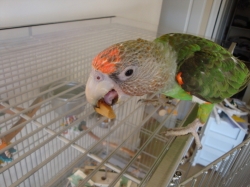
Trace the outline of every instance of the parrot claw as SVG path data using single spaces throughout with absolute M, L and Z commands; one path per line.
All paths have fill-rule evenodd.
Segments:
M 138 103 L 140 102 L 146 104 L 150 104 L 154 106 L 158 106 L 160 105 L 164 107 L 168 105 L 175 105 L 173 104 L 172 104 L 171 99 L 162 94 L 157 97 L 158 98 L 152 99 L 140 99 L 139 98 Z
M 185 127 L 176 128 L 170 129 L 165 132 L 164 131 L 165 136 L 178 136 L 185 135 L 191 133 L 193 135 L 197 148 L 198 149 L 202 149 L 202 147 L 199 136 L 197 132 L 197 130 L 198 128 L 203 126 L 204 124 L 199 121 L 201 120 L 197 119 L 195 120 L 191 123 Z
M 215 107 L 217 110 L 218 111 L 222 111 L 226 113 L 227 115 L 231 116 L 235 115 L 237 116 L 241 116 L 248 115 L 248 112 L 244 112 L 234 107 L 232 107 L 232 109 L 224 106 L 220 103 L 221 104 L 216 104 Z M 229 106 L 231 107 L 231 105 Z
M 136 102 L 139 103 L 150 104 L 154 106 L 157 106 L 159 104 L 158 99 L 140 99 Z

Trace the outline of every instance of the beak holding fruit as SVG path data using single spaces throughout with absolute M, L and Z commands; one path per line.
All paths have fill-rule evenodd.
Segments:
M 115 115 L 111 106 L 117 103 L 124 98 L 125 94 L 121 91 L 118 85 L 106 74 L 101 73 L 101 72 L 96 70 L 92 70 L 86 85 L 86 89 L 85 92 L 87 100 L 92 106 L 94 106 L 95 110 L 102 115 L 103 115 L 109 118 L 115 118 Z

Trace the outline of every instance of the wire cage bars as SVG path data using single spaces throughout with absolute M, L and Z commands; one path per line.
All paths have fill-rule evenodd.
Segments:
M 114 186 L 121 183 L 125 179 L 130 182 L 130 186 L 137 186 L 147 181 L 150 177 L 172 140 L 162 136 L 159 132 L 163 131 L 166 125 L 170 124 L 171 114 L 159 118 L 158 112 L 161 107 L 148 107 L 137 102 L 139 98 L 130 98 L 128 101 L 114 107 L 117 115 L 116 120 L 109 120 L 95 113 L 92 107 L 87 103 L 84 92 L 86 83 L 91 67 L 91 61 L 96 54 L 110 45 L 125 40 L 141 38 L 151 40 L 155 38 L 156 33 L 117 24 L 104 25 L 84 27 L 80 29 L 34 36 L 27 38 L 16 39 L 0 41 L 0 122 L 0 137 L 1 141 L 0 150 L 1 158 L 0 179 L 2 187 L 13 186 L 71 186 L 70 178 L 77 170 L 87 175 L 76 185 L 82 186 L 93 181 L 100 184 Z
M 246 187 L 250 186 L 250 181 L 249 176 L 250 164 L 249 166 L 250 160 L 250 137 L 243 142 L 222 156 L 211 163 L 200 171 L 193 175 L 182 181 L 178 186 L 183 187 L 206 187 L 210 186 L 219 187 L 227 187 L 242 186 Z

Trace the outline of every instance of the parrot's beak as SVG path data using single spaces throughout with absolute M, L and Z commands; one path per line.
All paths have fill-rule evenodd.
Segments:
M 86 96 L 88 102 L 95 107 L 98 107 L 98 101 L 102 99 L 103 99 L 106 104 L 111 105 L 112 105 L 118 102 L 119 99 L 123 92 L 122 92 L 114 81 L 106 74 L 104 74 L 99 71 L 93 69 L 91 72 L 87 82 L 86 88 L 85 92 Z
M 95 107 L 97 106 L 98 101 L 104 97 L 109 91 L 113 89 L 114 85 L 113 81 L 106 75 L 98 71 L 92 70 L 88 79 L 85 92 L 86 96 L 88 102 Z

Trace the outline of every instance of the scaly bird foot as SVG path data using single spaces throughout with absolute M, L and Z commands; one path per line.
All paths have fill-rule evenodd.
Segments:
M 164 134 L 166 135 L 164 136 L 178 136 L 185 135 L 191 133 L 194 137 L 196 145 L 198 149 L 201 149 L 202 147 L 199 136 L 197 132 L 197 130 L 198 128 L 203 126 L 204 124 L 199 121 L 201 120 L 197 119 L 195 120 L 191 123 L 185 127 L 176 128 L 170 129 L 163 133 Z
M 224 99 L 224 103 L 220 102 L 222 103 L 215 104 L 213 111 L 214 113 L 217 124 L 220 124 L 221 123 L 221 119 L 218 113 L 222 113 L 220 112 L 222 111 L 228 115 L 228 116 L 232 117 L 233 115 L 240 116 L 248 115 L 250 113 L 247 111 L 243 111 L 237 108 L 226 99 Z M 226 104 L 227 106 L 224 105 Z
M 160 94 L 162 95 L 160 95 L 156 98 L 152 99 L 141 99 L 137 101 L 145 104 L 150 104 L 154 106 L 158 106 L 160 105 L 165 106 L 171 104 L 170 99 L 164 95 Z
M 159 109 L 158 114 L 161 116 L 165 116 L 167 114 L 171 113 L 171 112 L 173 108 L 173 106 L 176 106 L 178 104 L 179 100 L 175 99 L 171 99 L 168 97 L 162 94 L 157 97 L 158 98 L 152 99 L 141 99 L 137 102 L 141 102 L 141 103 L 153 105 L 155 107 L 161 105 L 159 106 L 163 106 Z
M 236 115 L 237 116 L 241 116 L 248 115 L 248 112 L 241 111 L 241 110 L 237 108 L 233 105 L 226 99 L 224 99 L 224 101 L 228 107 L 225 106 L 221 103 L 215 105 L 215 109 L 216 107 L 218 111 L 219 110 L 223 111 L 230 116 Z

